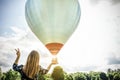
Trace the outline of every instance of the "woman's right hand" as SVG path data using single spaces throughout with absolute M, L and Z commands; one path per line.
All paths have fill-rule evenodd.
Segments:
M 17 57 L 20 57 L 20 52 L 19 48 L 17 49 L 15 49 Z

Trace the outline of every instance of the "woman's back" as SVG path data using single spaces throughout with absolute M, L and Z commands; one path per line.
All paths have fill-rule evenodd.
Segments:
M 52 62 L 48 67 L 47 69 L 42 68 L 39 64 L 39 53 L 38 52 L 34 50 L 29 53 L 31 54 L 29 54 L 25 65 L 24 66 L 22 65 L 18 65 L 18 63 L 20 56 L 20 50 L 18 49 L 16 49 L 15 48 L 17 57 L 13 65 L 13 69 L 16 71 L 18 71 L 21 75 L 21 79 L 24 80 L 38 80 L 38 75 L 39 73 L 44 74 L 45 74 L 49 71 L 50 67 L 54 64 L 56 64 L 56 62 Z

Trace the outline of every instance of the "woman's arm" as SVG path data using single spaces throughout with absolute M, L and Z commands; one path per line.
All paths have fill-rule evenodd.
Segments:
M 48 72 L 49 71 L 52 65 L 52 63 L 48 65 L 50 66 L 47 67 Z
M 57 59 L 56 59 L 52 60 L 52 61 L 47 68 L 48 69 L 45 69 L 40 66 L 40 72 L 39 73 L 43 75 L 43 74 L 47 74 L 49 71 L 52 65 L 57 64 L 58 64 Z
M 20 52 L 19 48 L 17 49 L 15 49 L 17 57 L 16 58 L 15 62 L 13 63 L 17 64 L 18 64 L 18 63 L 20 56 Z
M 58 64 L 57 59 L 56 57 L 55 59 L 53 59 L 51 63 L 49 65 L 47 69 L 49 71 L 52 65 Z
M 19 65 L 18 67 L 18 63 L 20 56 L 20 52 L 19 48 L 14 50 L 16 51 L 16 54 L 17 56 L 15 61 L 13 65 L 13 70 L 21 72 L 20 71 L 22 70 L 23 66 L 24 65 Z

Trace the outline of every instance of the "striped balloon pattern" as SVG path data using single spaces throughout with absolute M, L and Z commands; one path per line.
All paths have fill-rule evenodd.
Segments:
M 78 0 L 27 0 L 25 6 L 25 14 L 26 20 L 28 24 L 28 25 L 32 31 L 37 37 L 46 47 L 53 55 L 56 55 L 64 45 L 73 33 L 77 27 L 80 19 L 81 12 L 80 8 L 80 4 L 79 4 Z

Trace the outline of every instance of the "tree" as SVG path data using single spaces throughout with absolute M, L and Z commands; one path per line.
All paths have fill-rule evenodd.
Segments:
M 120 73 L 118 73 L 114 75 L 113 80 L 120 80 Z
M 89 74 L 90 76 L 90 80 L 100 80 L 100 77 L 99 72 L 95 72 L 91 71 Z
M 100 78 L 103 80 L 108 80 L 108 78 L 104 72 L 101 72 L 100 74 Z
M 113 72 L 113 71 L 110 67 L 107 71 L 107 73 Z
M 10 69 L 6 74 L 6 80 L 21 80 L 20 74 L 16 71 L 12 71 L 12 69 Z
M 77 80 L 87 80 L 85 75 L 82 73 L 78 72 L 76 73 L 75 74 L 74 79 Z
M 64 74 L 65 78 L 63 79 L 68 80 L 74 80 L 72 74 L 68 74 L 66 73 Z
M 44 74 L 43 76 L 40 72 L 38 75 L 38 80 L 45 80 Z
M 0 80 L 1 80 L 2 76 L 3 76 L 2 71 L 0 66 Z
M 2 80 L 6 80 L 6 73 L 3 73 L 3 75 L 1 79 Z
M 53 71 L 51 77 L 52 75 L 53 80 L 64 80 L 64 72 L 62 68 L 63 67 L 57 66 L 56 66 Z
M 109 73 L 107 73 L 109 80 L 113 80 L 113 73 L 111 72 Z
M 87 80 L 91 80 L 90 74 L 86 73 L 85 75 Z

